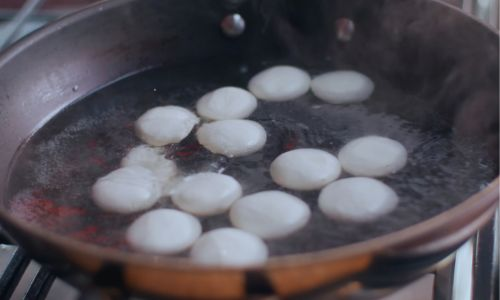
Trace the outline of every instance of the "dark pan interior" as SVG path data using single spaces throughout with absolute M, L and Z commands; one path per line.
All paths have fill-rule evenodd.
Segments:
M 218 37 L 222 51 L 216 51 L 219 46 L 208 46 L 206 54 L 178 60 L 171 58 L 156 68 L 152 62 L 134 69 L 135 74 L 108 85 L 109 81 L 102 82 L 101 87 L 60 112 L 32 135 L 17 152 L 16 162 L 12 166 L 4 206 L 13 214 L 55 232 L 101 245 L 128 250 L 123 240 L 123 230 L 137 215 L 122 216 L 102 212 L 93 205 L 89 195 L 90 188 L 96 178 L 116 168 L 128 149 L 140 143 L 133 133 L 133 121 L 147 109 L 157 105 L 175 104 L 191 108 L 199 96 L 214 88 L 225 85 L 245 86 L 251 76 L 261 69 L 278 64 L 294 64 L 314 74 L 336 69 L 354 69 L 365 73 L 376 82 L 376 91 L 366 104 L 339 106 L 325 104 L 309 94 L 293 102 L 279 103 L 259 103 L 259 108 L 250 118 L 263 124 L 269 137 L 264 151 L 237 159 L 229 159 L 209 153 L 197 144 L 193 134 L 179 145 L 167 147 L 167 154 L 187 174 L 199 171 L 224 171 L 242 182 L 245 193 L 277 188 L 270 180 L 267 169 L 271 161 L 282 151 L 299 147 L 316 147 L 335 153 L 350 139 L 369 134 L 384 135 L 400 141 L 409 149 L 409 164 L 399 173 L 383 178 L 400 195 L 400 204 L 394 212 L 374 222 L 359 225 L 336 222 L 327 219 L 316 208 L 317 192 L 295 193 L 307 202 L 314 212 L 311 220 L 304 229 L 287 238 L 268 242 L 272 254 L 277 255 L 320 250 L 368 239 L 421 222 L 456 205 L 482 188 L 497 175 L 498 166 L 498 75 L 495 71 L 498 61 L 497 37 L 471 21 L 456 22 L 443 7 L 424 1 L 374 2 L 358 1 L 349 2 L 317 1 L 312 5 L 299 1 L 255 2 L 245 3 L 241 14 L 247 19 L 248 33 L 234 41 Z M 352 42 L 342 43 L 335 39 L 336 17 L 350 17 L 357 25 Z M 205 230 L 229 225 L 226 214 L 201 220 Z M 203 15 L 208 23 L 220 15 L 220 8 L 214 7 Z M 461 38 L 446 31 L 452 25 L 460 26 Z M 170 207 L 169 199 L 164 199 L 157 206 Z M 136 73 L 141 68 L 150 70 Z
M 341 106 L 325 104 L 309 95 L 292 102 L 280 103 L 259 103 L 260 107 L 250 118 L 264 125 L 268 134 L 268 141 L 264 149 L 253 155 L 231 159 L 209 153 L 198 144 L 193 134 L 181 144 L 167 147 L 168 158 L 174 159 L 183 173 L 190 174 L 202 171 L 222 172 L 233 176 L 244 185 L 244 194 L 278 188 L 269 177 L 268 168 L 274 157 L 287 150 L 303 147 L 320 148 L 335 153 L 350 139 L 370 134 L 387 136 L 403 143 L 409 151 L 409 163 L 402 171 L 382 179 L 395 189 L 401 198 L 400 206 L 392 213 L 374 222 L 358 225 L 330 221 L 318 211 L 316 201 L 319 192 L 294 193 L 309 204 L 314 216 L 305 228 L 285 239 L 269 242 L 273 254 L 288 254 L 325 249 L 371 238 L 417 223 L 448 209 L 484 187 L 494 176 L 494 165 L 487 160 L 481 145 L 452 140 L 449 129 L 432 110 L 422 108 L 434 123 L 431 130 L 423 130 L 416 124 L 402 118 L 391 104 L 400 101 L 411 101 L 416 105 L 423 105 L 422 99 L 401 93 L 387 82 L 378 81 L 376 94 L 365 104 Z M 11 179 L 12 184 L 10 209 L 13 213 L 59 233 L 105 245 L 126 248 L 122 240 L 124 229 L 138 214 L 127 216 L 104 213 L 93 205 L 89 192 L 96 179 L 119 166 L 119 161 L 130 148 L 141 143 L 134 135 L 133 121 L 147 109 L 158 105 L 175 104 L 192 108 L 195 101 L 204 93 L 214 88 L 226 85 L 244 86 L 250 75 L 271 62 L 251 66 L 241 61 L 229 61 L 225 58 L 157 69 L 138 74 L 118 82 L 99 91 L 68 108 L 55 117 L 34 136 L 23 149 Z M 203 218 L 204 231 L 230 225 L 225 213 L 219 216 Z M 172 207 L 168 199 L 163 199 L 155 207 Z

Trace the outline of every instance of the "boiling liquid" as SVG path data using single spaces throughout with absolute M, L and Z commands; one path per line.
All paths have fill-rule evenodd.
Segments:
M 264 149 L 248 156 L 233 158 L 212 154 L 197 143 L 194 132 L 179 144 L 166 146 L 166 157 L 174 160 L 183 175 L 209 171 L 231 175 L 241 183 L 245 194 L 274 189 L 284 190 L 301 198 L 311 207 L 312 215 L 306 227 L 287 237 L 267 242 L 272 256 L 326 249 L 372 238 L 421 222 L 454 206 L 481 189 L 495 176 L 494 163 L 487 160 L 480 145 L 472 145 L 453 139 L 449 127 L 429 110 L 425 110 L 425 99 L 403 94 L 383 80 L 377 78 L 375 92 L 366 103 L 347 105 L 333 105 L 322 102 L 310 93 L 293 101 L 281 102 L 259 102 L 258 109 L 248 118 L 263 124 L 268 136 Z M 104 88 L 62 111 L 33 136 L 20 151 L 10 179 L 10 209 L 13 214 L 55 232 L 100 245 L 130 251 L 124 240 L 124 233 L 128 225 L 140 214 L 122 215 L 103 212 L 93 204 L 90 191 L 96 179 L 119 167 L 120 161 L 131 148 L 142 143 L 134 134 L 134 121 L 149 108 L 162 105 L 179 105 L 193 110 L 197 99 L 207 92 L 222 86 L 236 86 L 245 87 L 251 75 L 262 69 L 262 65 L 251 66 L 236 64 L 222 66 L 216 62 L 206 62 L 201 64 L 157 69 L 141 73 L 119 81 Z M 407 166 L 395 174 L 380 179 L 396 191 L 400 199 L 398 207 L 391 213 L 373 222 L 362 224 L 343 223 L 328 219 L 317 208 L 318 192 L 296 192 L 281 188 L 272 182 L 268 171 L 271 162 L 281 153 L 296 148 L 319 148 L 336 155 L 341 147 L 351 140 L 366 135 L 382 135 L 398 141 L 408 149 Z M 204 231 L 231 225 L 226 214 L 201 218 Z M 169 198 L 162 198 L 154 207 L 174 207 Z M 322 70 L 310 70 L 315 74 Z M 342 177 L 351 176 L 343 172 Z

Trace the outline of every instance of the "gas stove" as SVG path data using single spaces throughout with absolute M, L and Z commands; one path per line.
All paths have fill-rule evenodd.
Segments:
M 454 253 L 437 264 L 425 275 L 407 285 L 393 288 L 389 290 L 361 290 L 359 299 L 398 300 L 492 300 L 499 299 L 498 254 L 499 224 L 498 213 L 483 229 L 477 233 Z M 11 243 L 4 235 L 0 234 L 0 299 L 107 299 L 97 290 L 79 290 L 69 285 L 54 275 L 49 266 L 41 266 L 30 258 L 24 250 Z M 13 41 L 53 20 L 73 11 L 82 5 L 94 2 L 90 0 L 73 0 L 69 1 L 55 0 L 46 0 L 44 4 L 30 14 L 12 37 Z M 447 0 L 450 4 L 458 6 L 494 27 L 499 28 L 498 14 L 499 8 L 499 0 Z M 11 0 L 2 0 L 0 4 L 0 41 L 7 39 L 5 25 L 14 18 L 24 2 L 31 1 Z M 305 298 L 299 299 L 332 299 L 330 292 L 327 290 L 312 294 Z M 264 299 L 276 299 L 271 296 Z M 351 285 L 356 289 L 356 282 Z

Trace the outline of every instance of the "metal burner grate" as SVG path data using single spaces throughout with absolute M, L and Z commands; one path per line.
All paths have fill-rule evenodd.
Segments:
M 19 299 L 34 300 L 42 299 L 53 300 L 67 299 L 69 300 L 78 298 L 78 291 L 56 278 L 49 267 L 42 266 L 31 260 L 24 250 L 13 245 L 8 244 L 3 240 L 0 249 L 0 299 L 10 299 L 15 300 Z
M 499 300 L 498 273 L 498 243 L 499 229 L 498 218 L 491 222 L 459 251 L 459 261 L 452 261 L 433 274 L 425 276 L 411 285 L 418 292 L 413 292 L 407 288 L 402 288 L 390 296 L 380 300 L 396 300 L 413 299 L 424 300 L 418 291 L 422 289 L 422 283 L 434 290 L 434 300 Z M 44 299 L 51 300 L 70 299 L 101 299 L 98 293 L 82 293 L 63 282 L 54 275 L 49 267 L 42 266 L 31 260 L 24 250 L 9 243 L 5 237 L 0 234 L 0 299 L 27 299 L 31 300 Z M 499 0 L 444 0 L 444 1 L 461 7 L 467 12 L 475 15 L 485 22 L 495 27 L 499 28 Z M 70 10 L 52 10 L 58 7 L 47 5 L 50 9 L 37 14 L 26 23 L 22 33 L 26 33 L 39 26 L 45 22 Z M 2 0 L 0 6 L 0 18 L 5 20 L 12 16 L 13 8 L 17 7 L 24 1 L 18 0 Z M 470 292 L 457 292 L 457 281 L 469 283 Z M 54 3 L 87 3 L 91 0 L 74 0 L 72 1 L 46 1 Z M 329 299 L 324 297 L 320 299 Z

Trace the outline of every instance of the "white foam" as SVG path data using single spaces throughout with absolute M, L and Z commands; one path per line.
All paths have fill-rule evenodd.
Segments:
M 133 166 L 141 166 L 148 169 L 153 172 L 159 185 L 162 187 L 162 195 L 169 195 L 175 177 L 177 173 L 177 168 L 175 162 L 164 157 L 165 153 L 163 148 L 155 147 L 151 147 L 147 145 L 140 145 L 131 149 L 123 159 L 122 158 L 121 165 L 122 167 Z

